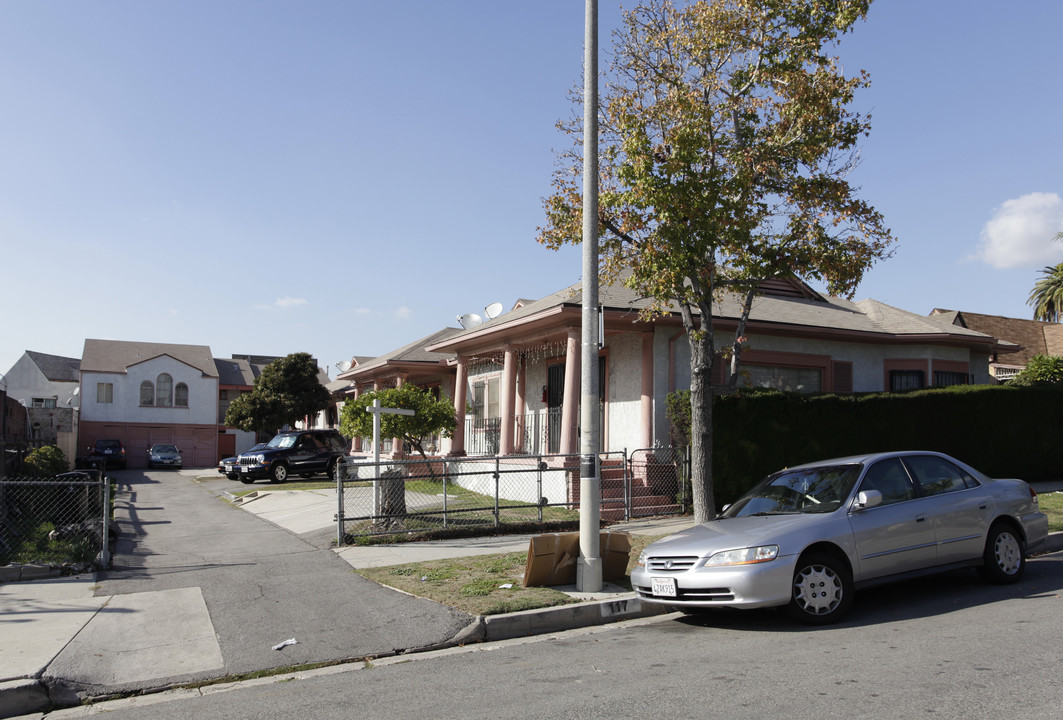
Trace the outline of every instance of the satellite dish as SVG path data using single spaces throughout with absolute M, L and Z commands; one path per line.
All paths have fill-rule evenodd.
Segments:
M 502 304 L 498 302 L 494 302 L 489 305 L 485 308 L 485 312 L 489 320 L 496 317 L 501 314 L 503 308 Z
M 477 326 L 484 322 L 482 317 L 475 313 L 463 314 L 457 318 L 462 327 L 467 330 Z
M 343 360 L 336 363 L 337 369 L 341 372 L 345 372 L 351 368 L 351 362 L 347 360 Z

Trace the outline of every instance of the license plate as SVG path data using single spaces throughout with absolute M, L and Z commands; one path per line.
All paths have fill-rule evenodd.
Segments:
M 675 578 L 651 578 L 651 589 L 654 596 L 676 597 L 677 594 Z

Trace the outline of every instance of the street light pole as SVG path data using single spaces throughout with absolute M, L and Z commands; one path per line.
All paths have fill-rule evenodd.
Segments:
M 585 0 L 584 117 L 583 154 L 582 303 L 580 485 L 580 554 L 577 564 L 577 589 L 582 592 L 599 592 L 602 588 L 602 564 L 600 554 L 600 502 L 601 494 L 599 464 L 600 435 L 598 306 L 599 302 L 598 273 L 598 13 L 597 0 Z

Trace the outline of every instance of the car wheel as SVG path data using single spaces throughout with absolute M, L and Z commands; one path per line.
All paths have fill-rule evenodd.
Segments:
M 288 467 L 282 462 L 278 462 L 273 465 L 270 470 L 270 480 L 274 483 L 283 483 L 286 481 L 288 474 Z
M 983 565 L 978 569 L 985 580 L 997 584 L 1009 584 L 1018 582 L 1023 576 L 1025 568 L 1025 554 L 1022 540 L 1013 527 L 1006 523 L 995 523 L 989 531 L 983 556 Z
M 326 471 L 326 475 L 330 481 L 335 482 L 337 477 L 338 465 L 338 460 L 335 459 L 330 462 Z
M 230 473 L 226 475 L 227 478 L 234 481 L 240 479 L 240 475 L 236 473 Z
M 842 561 L 827 553 L 810 553 L 802 557 L 797 564 L 793 578 L 791 601 L 786 609 L 791 617 L 806 624 L 823 625 L 836 622 L 842 618 L 851 605 L 855 591 L 849 570 Z
M 246 484 L 250 484 L 254 483 L 254 479 L 250 477 L 245 476 L 241 476 L 240 479 L 242 483 Z

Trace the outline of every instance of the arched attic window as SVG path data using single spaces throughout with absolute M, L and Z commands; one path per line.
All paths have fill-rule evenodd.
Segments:
M 187 408 L 189 401 L 189 393 L 187 384 L 180 382 L 175 385 L 175 406 L 180 407 Z
M 173 381 L 172 376 L 167 373 L 162 373 L 157 377 L 156 386 L 156 406 L 161 407 L 172 407 L 173 403 Z

